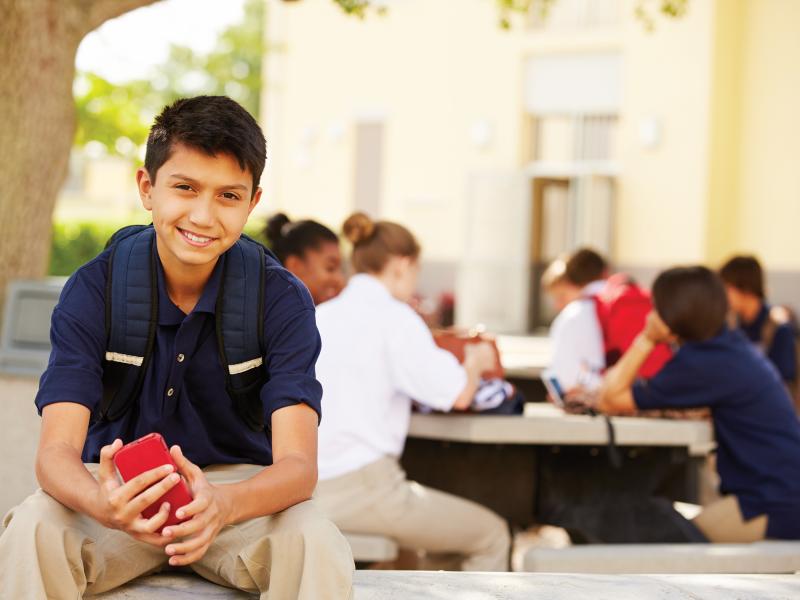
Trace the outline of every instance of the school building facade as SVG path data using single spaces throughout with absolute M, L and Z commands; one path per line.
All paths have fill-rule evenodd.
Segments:
M 556 0 L 546 20 L 536 13 L 514 17 L 511 31 L 498 27 L 497 3 L 490 0 L 384 0 L 385 14 L 349 18 L 331 0 L 306 0 L 296 3 L 268 0 L 263 110 L 269 157 L 264 179 L 266 211 L 285 210 L 292 218 L 315 217 L 336 229 L 353 209 L 402 222 L 417 234 L 423 246 L 422 288 L 429 293 L 454 290 L 458 323 L 483 322 L 496 331 L 527 331 L 546 323 L 549 315 L 536 281 L 543 267 L 561 252 L 587 243 L 607 253 L 614 264 L 648 282 L 659 269 L 678 263 L 718 264 L 733 252 L 755 252 L 768 267 L 773 298 L 800 306 L 800 162 L 795 145 L 800 137 L 800 3 L 793 0 L 689 0 L 687 13 L 677 20 L 655 15 L 652 32 L 635 14 L 637 6 L 657 6 L 632 0 Z

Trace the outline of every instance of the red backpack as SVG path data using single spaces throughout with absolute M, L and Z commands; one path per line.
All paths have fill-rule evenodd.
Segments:
M 653 307 L 648 291 L 641 288 L 627 275 L 620 273 L 610 277 L 601 291 L 592 297 L 595 303 L 597 317 L 603 334 L 606 368 L 613 366 L 631 345 L 638 334 L 643 330 L 647 316 Z M 667 344 L 658 344 L 638 372 L 641 377 L 652 378 L 673 355 Z

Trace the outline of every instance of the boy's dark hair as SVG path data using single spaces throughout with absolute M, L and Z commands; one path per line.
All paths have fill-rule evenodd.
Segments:
M 169 158 L 174 144 L 181 143 L 212 156 L 221 153 L 233 156 L 238 162 L 241 168 L 249 170 L 253 179 L 253 195 L 257 189 L 266 159 L 266 140 L 257 122 L 242 106 L 226 96 L 199 96 L 177 100 L 168 106 L 157 116 L 148 136 L 144 166 L 154 184 L 157 172 Z
M 582 287 L 590 283 L 604 278 L 607 274 L 608 265 L 603 257 L 592 249 L 586 248 L 581 248 L 572 253 L 568 258 L 566 262 L 566 266 L 565 275 L 567 279 L 576 285 Z
M 711 270 L 702 266 L 672 268 L 659 274 L 653 285 L 652 296 L 656 311 L 672 332 L 684 341 L 703 341 L 718 335 L 725 325 L 728 308 L 727 296 L 721 279 Z
M 327 227 L 313 220 L 304 220 L 293 222 L 283 213 L 277 213 L 268 220 L 264 232 L 272 250 L 283 264 L 288 256 L 296 256 L 303 258 L 307 249 L 318 249 L 321 244 L 326 242 L 339 243 L 339 239 L 335 233 Z
M 719 274 L 723 282 L 743 292 L 752 294 L 762 299 L 765 297 L 763 270 L 757 258 L 751 255 L 741 255 L 732 257 L 720 269 Z

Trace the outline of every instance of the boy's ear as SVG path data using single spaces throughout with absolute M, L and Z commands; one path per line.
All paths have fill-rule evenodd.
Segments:
M 153 185 L 147 171 L 144 167 L 140 167 L 137 171 L 136 176 L 137 186 L 139 191 L 141 203 L 146 210 L 151 211 L 152 209 L 152 205 L 151 192 Z
M 257 187 L 250 201 L 248 212 L 248 216 L 259 202 L 261 198 L 263 189 L 261 187 Z

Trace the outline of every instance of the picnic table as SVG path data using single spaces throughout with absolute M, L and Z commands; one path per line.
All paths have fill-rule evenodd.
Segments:
M 608 452 L 608 430 L 605 418 L 586 415 L 571 415 L 550 404 L 528 403 L 522 416 L 463 414 L 413 414 L 402 463 L 410 479 L 484 504 L 505 518 L 515 527 L 525 528 L 533 524 L 545 522 L 556 505 L 577 501 L 616 489 L 623 493 L 633 489 L 644 495 L 662 496 L 671 500 L 698 502 L 699 475 L 706 457 L 715 447 L 711 421 L 633 417 L 611 417 L 617 449 L 621 459 L 620 467 L 612 466 Z

